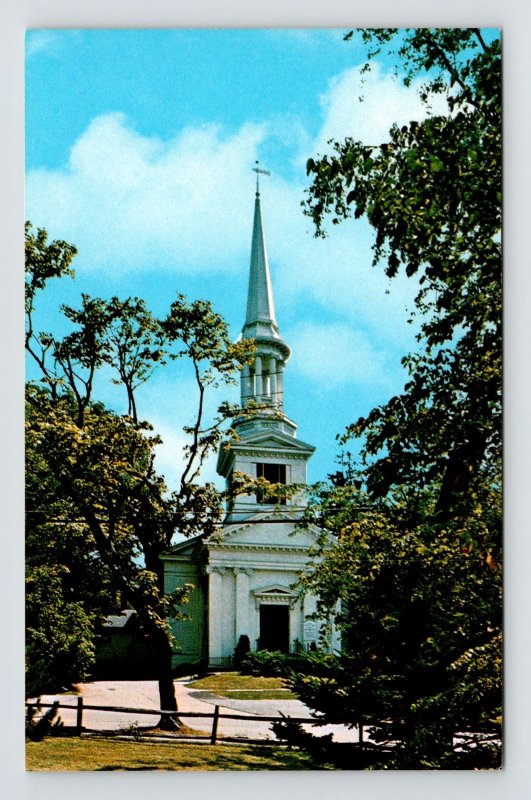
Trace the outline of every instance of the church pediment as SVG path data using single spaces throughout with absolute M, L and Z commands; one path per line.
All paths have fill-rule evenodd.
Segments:
M 291 606 L 296 602 L 300 594 L 281 585 L 274 585 L 256 589 L 252 593 L 257 608 L 261 605 L 287 605 Z
M 317 528 L 300 528 L 289 515 L 276 512 L 254 514 L 244 522 L 225 526 L 221 531 L 221 536 L 212 543 L 214 547 L 240 547 L 277 549 L 307 552 L 315 545 L 320 532 Z

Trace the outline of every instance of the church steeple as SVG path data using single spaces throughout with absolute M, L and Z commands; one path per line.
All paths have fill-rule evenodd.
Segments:
M 259 185 L 259 175 L 270 173 L 257 167 L 253 170 L 257 173 L 257 181 L 255 201 L 248 289 L 246 318 L 241 337 L 253 339 L 255 343 L 255 359 L 254 364 L 243 369 L 241 379 L 241 404 L 246 407 L 251 402 L 277 411 L 283 407 L 283 373 L 285 364 L 291 353 L 290 349 L 280 336 L 275 314 L 274 302 L 261 209 Z
M 273 296 L 261 210 L 259 190 L 257 186 L 255 201 L 250 266 L 246 319 L 242 333 L 245 338 L 254 338 L 258 335 L 265 335 L 278 336 L 278 326 L 276 321 Z
M 234 419 L 232 426 L 239 439 L 220 449 L 217 468 L 230 484 L 232 472 L 241 472 L 255 478 L 263 477 L 271 483 L 295 484 L 302 487 L 306 484 L 306 465 L 314 450 L 313 446 L 296 440 L 297 426 L 283 411 L 284 399 L 283 372 L 292 351 L 281 337 L 275 315 L 273 293 L 262 218 L 258 180 L 258 174 L 270 174 L 256 168 L 257 187 L 255 200 L 246 316 L 241 336 L 253 340 L 255 348 L 253 364 L 243 367 L 241 374 L 241 405 L 247 412 Z M 258 494 L 240 496 L 228 510 L 227 522 L 265 509 L 268 504 Z M 305 503 L 303 489 L 286 501 L 286 505 L 299 507 Z

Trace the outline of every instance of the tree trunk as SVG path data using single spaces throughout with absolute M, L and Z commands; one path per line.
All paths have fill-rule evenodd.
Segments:
M 153 647 L 158 681 L 160 704 L 161 711 L 169 712 L 162 714 L 159 723 L 159 727 L 165 730 L 177 730 L 182 727 L 182 723 L 178 716 L 178 707 L 175 692 L 172 669 L 172 649 L 165 630 L 158 629 L 150 634 Z
M 459 495 L 464 494 L 468 489 L 472 480 L 476 476 L 485 452 L 487 441 L 487 434 L 483 431 L 473 430 L 468 433 L 469 441 L 466 445 L 457 446 L 450 456 L 444 472 L 440 491 L 435 510 L 437 517 L 443 521 L 451 516 L 454 504 Z
M 142 621 L 149 638 L 153 654 L 159 690 L 160 710 L 171 713 L 162 714 L 159 723 L 159 727 L 165 730 L 178 730 L 183 724 L 177 715 L 178 707 L 173 679 L 172 664 L 172 649 L 167 631 L 160 624 L 156 624 L 148 614 L 142 614 Z M 144 546 L 146 568 L 157 575 L 158 586 L 162 597 L 164 590 L 164 576 L 163 565 L 160 559 L 158 551 L 150 551 L 148 547 Z

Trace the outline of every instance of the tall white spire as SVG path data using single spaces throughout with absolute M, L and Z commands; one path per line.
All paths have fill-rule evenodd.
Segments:
M 259 174 L 270 174 L 257 167 L 253 170 L 257 173 L 257 182 L 254 212 L 246 317 L 242 332 L 242 337 L 253 339 L 255 343 L 255 358 L 254 365 L 243 368 L 241 382 L 241 396 L 242 406 L 253 402 L 277 411 L 283 407 L 283 371 L 290 354 L 290 349 L 280 336 L 275 314 L 273 294 L 261 210 L 259 184 Z
M 229 482 L 234 471 L 257 477 L 264 477 L 272 483 L 306 484 L 306 464 L 314 450 L 313 446 L 296 440 L 297 425 L 284 413 L 284 369 L 292 351 L 280 336 L 275 314 L 272 286 L 262 219 L 258 179 L 260 174 L 270 174 L 256 167 L 257 183 L 254 212 L 246 317 L 241 336 L 254 341 L 254 356 L 251 364 L 246 364 L 241 370 L 241 406 L 247 408 L 247 413 L 235 417 L 232 426 L 239 439 L 220 448 L 217 469 Z M 267 506 L 256 494 L 239 496 L 229 510 L 227 520 L 255 513 Z M 304 505 L 304 496 L 297 494 L 286 505 Z
M 275 316 L 274 301 L 265 239 L 262 218 L 259 192 L 257 189 L 255 201 L 249 278 L 246 319 L 242 334 L 250 339 L 257 335 L 267 335 L 278 336 L 278 327 Z

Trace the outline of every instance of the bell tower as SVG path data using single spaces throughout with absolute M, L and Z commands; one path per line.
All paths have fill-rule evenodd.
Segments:
M 290 348 L 281 336 L 275 312 L 272 284 L 265 240 L 258 180 L 264 172 L 256 166 L 257 181 L 253 223 L 246 313 L 241 335 L 255 343 L 252 363 L 241 371 L 241 407 L 231 425 L 238 435 L 221 444 L 216 470 L 230 484 L 234 473 L 239 472 L 256 479 L 262 478 L 271 484 L 284 484 L 294 489 L 283 498 L 270 498 L 260 482 L 255 485 L 255 493 L 237 496 L 227 510 L 223 525 L 210 536 L 201 535 L 175 545 L 165 559 L 165 591 L 191 583 L 196 587 L 190 596 L 190 618 L 172 621 L 172 627 L 182 649 L 182 655 L 175 656 L 176 663 L 196 663 L 204 658 L 211 668 L 229 667 L 238 644 L 246 637 L 252 649 L 294 651 L 299 648 L 308 649 L 320 641 L 321 623 L 314 618 L 318 599 L 308 591 L 301 591 L 298 580 L 312 564 L 310 552 L 323 533 L 315 527 L 298 525 L 306 503 L 307 464 L 316 448 L 297 439 L 297 425 L 284 413 L 290 399 L 284 392 L 283 376 L 289 369 Z M 327 621 L 321 632 L 329 639 L 331 651 L 340 648 L 340 638 Z
M 242 472 L 253 478 L 263 477 L 271 483 L 294 484 L 302 488 L 284 503 L 293 512 L 305 504 L 306 465 L 315 448 L 296 439 L 297 425 L 284 414 L 284 370 L 292 351 L 281 337 L 275 314 L 274 299 L 262 218 L 259 179 L 260 174 L 270 175 L 256 166 L 257 178 L 251 248 L 246 316 L 241 336 L 254 341 L 255 351 L 253 363 L 244 367 L 241 373 L 241 405 L 247 412 L 232 422 L 238 438 L 237 443 L 221 447 L 218 459 L 217 471 L 229 481 L 234 471 Z M 271 509 L 275 505 L 266 503 L 257 495 L 245 495 L 238 498 L 228 513 L 226 522 L 240 521 L 251 514 Z

